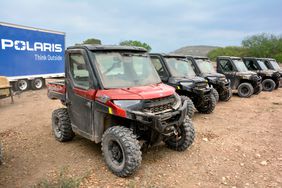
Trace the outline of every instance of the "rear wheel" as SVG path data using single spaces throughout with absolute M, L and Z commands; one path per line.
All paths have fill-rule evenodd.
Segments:
M 17 91 L 25 91 L 29 89 L 29 81 L 25 79 L 20 80 L 16 81 L 14 86 Z
M 116 175 L 120 177 L 126 177 L 134 173 L 138 168 L 141 164 L 142 157 L 141 156 L 141 148 L 138 141 L 136 137 L 131 130 L 126 127 L 114 126 L 107 129 L 103 135 L 102 140 L 102 152 L 106 163 L 109 169 Z
M 259 84 L 258 86 L 254 88 L 254 94 L 259 95 L 257 94 L 261 93 L 262 89 L 262 84 Z
M 192 100 L 188 97 L 186 96 L 180 96 L 183 103 L 186 99 L 188 101 L 187 104 L 187 114 L 189 118 L 192 118 L 194 114 L 195 110 L 195 107 Z
M 34 90 L 38 90 L 44 87 L 45 83 L 44 85 L 44 79 L 42 78 L 36 78 L 32 80 L 31 83 L 31 88 Z
M 62 142 L 69 141 L 73 139 L 75 135 L 73 131 L 72 132 L 71 122 L 69 118 L 68 112 L 66 108 L 61 108 L 53 111 L 52 116 L 52 126 L 55 138 L 59 141 Z
M 191 146 L 194 140 L 195 136 L 195 131 L 192 123 L 190 119 L 186 118 L 184 122 L 177 128 L 177 135 L 174 136 L 176 137 L 173 137 L 165 141 L 166 144 L 168 148 L 178 151 L 182 151 L 186 150 L 189 146 Z
M 230 99 L 232 96 L 232 90 L 233 89 L 229 88 L 227 90 L 223 92 L 223 94 L 219 96 L 219 98 L 221 101 L 225 101 L 225 102 L 230 100 Z
M 262 81 L 262 85 L 263 91 L 269 91 L 270 92 L 274 90 L 276 85 L 274 81 L 271 79 L 266 79 Z
M 208 99 L 208 100 L 204 102 L 203 101 L 201 105 L 196 107 L 199 112 L 202 113 L 208 114 L 212 113 L 215 108 L 216 104 L 216 100 L 214 96 L 214 95 L 211 94 Z
M 238 94 L 241 98 L 242 97 L 246 98 L 251 96 L 254 92 L 253 86 L 249 83 L 241 83 L 238 88 Z
M 219 94 L 217 90 L 213 88 L 212 87 L 211 91 L 214 96 L 214 97 L 217 103 L 219 100 Z

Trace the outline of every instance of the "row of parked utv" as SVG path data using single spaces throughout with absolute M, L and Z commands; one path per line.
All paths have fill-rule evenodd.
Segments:
M 73 140 L 75 133 L 102 145 L 102 151 L 106 164 L 113 173 L 121 177 L 129 176 L 136 171 L 141 164 L 142 156 L 141 149 L 159 144 L 162 140 L 170 148 L 177 151 L 184 151 L 194 142 L 195 132 L 191 119 L 195 111 L 208 114 L 214 111 L 217 101 L 228 101 L 232 95 L 232 90 L 237 90 L 240 97 L 249 97 L 253 94 L 258 94 L 261 90 L 270 91 L 279 87 L 280 72 L 268 70 L 268 68 L 278 70 L 279 66 L 273 59 L 246 58 L 242 59 L 233 57 L 218 57 L 216 70 L 208 58 L 156 53 L 149 54 L 145 49 L 136 47 L 93 45 L 82 45 L 67 48 L 65 55 L 65 81 L 52 82 L 48 84 L 48 98 L 53 99 L 58 99 L 66 106 L 52 112 L 52 127 L 56 139 L 62 142 Z

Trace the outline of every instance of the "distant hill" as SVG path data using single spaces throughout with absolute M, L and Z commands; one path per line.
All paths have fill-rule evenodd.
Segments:
M 187 55 L 203 56 L 207 56 L 207 55 L 210 51 L 220 47 L 214 46 L 200 45 L 198 46 L 189 46 L 183 47 L 172 52 L 173 53 Z

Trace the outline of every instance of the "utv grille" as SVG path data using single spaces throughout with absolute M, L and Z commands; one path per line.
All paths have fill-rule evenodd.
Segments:
M 167 110 L 171 110 L 172 108 L 172 107 L 176 101 L 176 99 L 174 95 L 172 95 L 172 96 L 160 98 L 156 99 L 148 100 L 144 102 L 144 112 L 157 113 L 159 113 Z

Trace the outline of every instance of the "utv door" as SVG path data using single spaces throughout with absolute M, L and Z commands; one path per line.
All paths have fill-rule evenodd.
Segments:
M 90 68 L 90 64 L 88 59 L 84 50 L 69 50 L 66 56 L 66 71 L 67 73 L 66 78 L 68 109 L 73 129 L 78 132 L 83 136 L 90 139 L 92 134 L 94 136 L 93 123 L 94 118 L 93 107 L 94 102 L 92 98 L 94 98 L 96 91 L 91 88 Z
M 157 71 L 163 83 L 164 81 L 164 83 L 168 82 L 169 76 L 169 74 L 166 68 L 163 64 L 161 60 L 158 56 L 150 56 L 152 63 Z
M 218 60 L 218 64 L 217 68 L 219 73 L 223 73 L 226 77 L 228 79 L 231 81 L 231 87 L 232 89 L 236 89 L 236 88 L 238 84 L 238 80 L 236 78 L 236 72 L 235 68 L 232 63 L 229 59 L 220 59 Z

